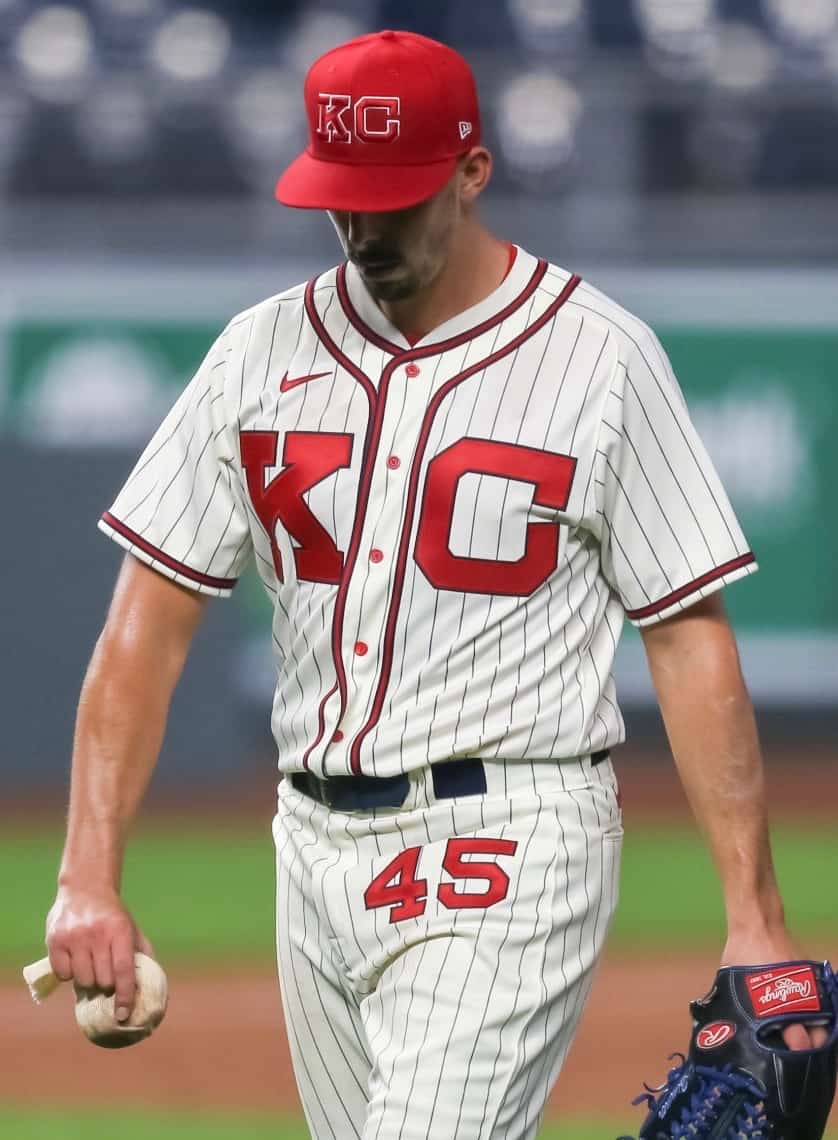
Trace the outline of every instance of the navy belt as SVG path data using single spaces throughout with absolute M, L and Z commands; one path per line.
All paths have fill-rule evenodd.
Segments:
M 290 779 L 292 787 L 332 810 L 341 812 L 364 811 L 385 807 L 395 808 L 403 805 L 409 790 L 409 777 L 406 772 L 390 777 L 374 777 L 365 775 L 320 777 L 309 771 L 292 773 Z M 435 799 L 485 794 L 487 789 L 486 775 L 483 763 L 479 758 L 464 758 L 433 764 L 431 770 Z M 609 750 L 605 749 L 591 754 L 591 762 L 595 765 L 608 758 Z

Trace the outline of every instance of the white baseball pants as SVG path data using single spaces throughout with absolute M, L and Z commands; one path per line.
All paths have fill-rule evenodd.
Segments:
M 428 771 L 411 776 L 411 792 L 402 808 L 349 814 L 332 811 L 282 781 L 274 827 L 277 856 L 277 947 L 282 996 L 295 1073 L 308 1125 L 315 1140 L 527 1140 L 535 1136 L 546 1100 L 572 1041 L 617 898 L 622 829 L 612 765 L 583 759 L 563 762 L 486 761 L 487 794 L 435 801 Z

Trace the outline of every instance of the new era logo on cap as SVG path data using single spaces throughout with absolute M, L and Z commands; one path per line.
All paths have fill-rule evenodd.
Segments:
M 397 210 L 416 204 L 439 192 L 454 174 L 458 158 L 480 142 L 480 117 L 475 81 L 466 60 L 446 45 L 414 33 L 387 31 L 355 39 L 327 53 L 312 65 L 305 81 L 305 99 L 309 125 L 309 146 L 281 177 L 277 185 L 277 198 L 290 206 L 355 211 Z

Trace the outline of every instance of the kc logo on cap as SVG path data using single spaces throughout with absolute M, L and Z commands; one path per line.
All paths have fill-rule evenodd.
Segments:
M 317 134 L 329 142 L 352 144 L 354 128 L 354 139 L 363 142 L 393 142 L 399 137 L 401 125 L 401 99 L 397 96 L 364 95 L 353 104 L 352 95 L 320 92 L 318 96 L 318 117 Z
M 434 196 L 454 177 L 460 159 L 481 142 L 480 113 L 475 79 L 465 59 L 446 45 L 415 33 L 387 30 L 356 38 L 329 51 L 311 65 L 303 88 L 309 132 L 308 146 L 281 175 L 275 192 L 281 202 L 302 208 L 370 212 L 409 208 Z

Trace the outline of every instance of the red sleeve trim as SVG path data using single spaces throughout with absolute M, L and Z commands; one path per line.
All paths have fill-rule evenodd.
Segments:
M 171 557 L 150 543 L 114 516 L 110 512 L 105 512 L 102 516 L 103 522 L 120 534 L 141 550 L 171 570 L 199 584 L 219 589 L 232 589 L 236 584 L 237 579 L 224 579 L 204 574 Z
M 641 619 L 658 613 L 700 589 L 710 583 L 730 573 L 755 562 L 754 553 L 748 552 L 717 567 L 691 582 L 667 595 L 663 598 L 638 609 L 626 611 L 626 616 L 631 619 Z

